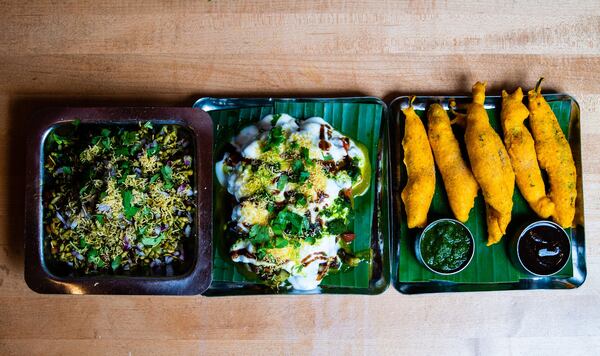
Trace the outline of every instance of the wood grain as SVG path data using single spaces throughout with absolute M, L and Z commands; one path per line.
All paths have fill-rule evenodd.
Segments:
M 209 1 L 0 1 L 0 256 L 0 354 L 249 354 L 482 354 L 595 354 L 600 348 L 600 233 L 600 5 L 597 1 L 513 2 L 389 1 L 257 1 L 217 0 Z M 474 80 L 488 80 L 491 94 L 520 85 L 530 88 L 542 74 L 550 90 L 573 94 L 581 105 L 588 279 L 580 289 L 565 291 L 526 291 L 405 296 L 391 288 L 380 296 L 245 297 L 241 298 L 103 296 L 45 296 L 32 293 L 23 281 L 23 141 L 32 112 L 42 105 L 188 105 L 201 96 L 308 96 L 373 95 L 389 99 L 401 94 L 465 94 Z

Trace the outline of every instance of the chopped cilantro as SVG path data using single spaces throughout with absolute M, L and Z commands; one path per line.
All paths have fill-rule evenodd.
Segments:
M 104 225 L 104 215 L 102 214 L 96 214 L 95 217 L 96 220 L 101 226 Z
M 265 152 L 278 147 L 284 142 L 285 138 L 282 128 L 280 126 L 276 126 L 270 131 L 269 131 L 266 142 L 262 148 L 263 152 Z
M 105 265 L 104 261 L 100 258 L 99 253 L 97 249 L 91 249 L 87 257 L 88 262 L 89 262 L 93 264 L 99 268 L 103 268 Z
M 269 233 L 269 229 L 267 226 L 259 225 L 255 225 L 250 229 L 249 236 L 252 243 L 257 244 L 263 243 L 267 241 L 269 241 L 270 237 Z
M 111 267 L 113 270 L 113 271 L 119 268 L 121 264 L 122 259 L 121 255 L 117 255 L 112 261 L 111 263 Z
M 304 168 L 303 162 L 301 160 L 297 159 L 298 160 L 294 160 L 292 164 L 292 170 L 296 173 L 297 173 L 301 172 Z
M 304 195 L 300 195 L 296 200 L 296 206 L 303 207 L 307 205 L 307 201 L 305 196 Z
M 284 174 L 280 176 L 278 181 L 277 184 L 277 189 L 281 191 L 283 191 L 288 181 L 288 176 Z
M 277 237 L 275 244 L 275 247 L 278 248 L 282 248 L 287 246 L 288 244 L 288 240 L 282 237 Z
M 271 125 L 275 126 L 277 122 L 282 115 L 278 113 L 279 114 L 273 114 L 273 116 L 271 120 Z
M 309 149 L 306 147 L 301 147 L 300 153 L 301 151 L 301 157 L 306 160 L 309 159 Z
M 122 192 L 122 201 L 124 209 L 125 217 L 128 219 L 130 219 L 138 212 L 139 208 L 132 205 L 131 200 L 132 202 L 133 195 L 131 190 L 127 190 Z
M 164 238 L 164 234 L 161 233 L 160 235 L 154 238 L 150 237 L 144 237 L 141 239 L 141 243 L 146 246 L 151 246 L 153 247 L 159 244 Z
M 265 258 L 266 254 L 266 249 L 264 248 L 258 248 L 256 254 L 257 259 L 261 260 Z
M 160 147 L 158 144 L 148 148 L 146 152 L 147 152 L 147 156 L 150 157 L 155 155 L 159 152 L 160 148 Z
M 132 145 L 138 141 L 137 133 L 133 131 L 124 131 L 121 135 L 121 142 L 123 145 L 128 146 Z
M 128 156 L 130 152 L 128 148 L 126 147 L 122 147 L 115 149 L 115 154 L 118 156 Z
M 164 165 L 161 169 L 161 173 L 165 181 L 170 182 L 171 178 L 172 180 L 172 175 L 173 171 L 171 167 L 168 165 Z
M 307 171 L 302 171 L 300 174 L 298 182 L 303 183 L 310 177 L 310 173 Z
M 327 223 L 327 231 L 331 234 L 335 235 L 339 235 L 347 231 L 348 231 L 347 227 L 343 219 L 335 219 Z
M 68 142 L 68 140 L 59 135 L 55 132 L 53 131 L 51 135 L 52 140 L 60 146 L 61 145 L 67 142 Z
M 301 235 L 309 229 L 309 222 L 306 217 L 287 210 L 283 210 L 278 213 L 276 218 L 271 222 L 271 226 L 273 231 L 276 235 L 281 235 L 285 232 L 295 235 Z

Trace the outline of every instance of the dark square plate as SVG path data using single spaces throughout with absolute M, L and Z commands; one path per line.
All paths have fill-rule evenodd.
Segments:
M 30 288 L 39 293 L 85 294 L 146 294 L 169 295 L 193 295 L 202 293 L 211 283 L 212 254 L 212 120 L 203 110 L 188 108 L 51 108 L 37 113 L 31 119 L 31 132 L 27 142 L 25 222 L 25 280 Z M 184 243 L 187 260 L 176 272 L 169 276 L 164 275 L 152 276 L 124 275 L 78 275 L 68 270 L 55 268 L 45 256 L 42 200 L 44 185 L 44 143 L 50 132 L 60 126 L 79 119 L 82 125 L 96 125 L 112 127 L 130 126 L 148 121 L 158 125 L 164 124 L 177 125 L 189 130 L 192 141 L 194 158 L 193 163 L 197 205 L 194 228 L 190 239 Z

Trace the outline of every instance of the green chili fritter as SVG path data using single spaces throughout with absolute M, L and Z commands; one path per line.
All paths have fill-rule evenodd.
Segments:
M 184 260 L 183 242 L 191 237 L 194 223 L 196 193 L 193 185 L 192 144 L 189 133 L 176 125 L 153 126 L 150 122 L 138 125 L 101 127 L 97 125 L 85 125 L 74 122 L 66 127 L 60 127 L 50 132 L 45 142 L 44 183 L 43 195 L 45 246 L 52 260 L 62 262 L 82 273 L 138 271 L 173 273 L 173 264 Z

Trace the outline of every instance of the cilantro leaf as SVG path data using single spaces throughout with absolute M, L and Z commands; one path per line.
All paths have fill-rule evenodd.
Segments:
M 253 225 L 249 233 L 249 235 L 250 239 L 253 244 L 258 244 L 266 242 L 270 240 L 269 229 L 267 226 L 259 225 Z
M 259 248 L 257 251 L 256 255 L 257 259 L 261 260 L 265 258 L 266 254 L 266 249 L 264 248 Z
M 280 176 L 278 181 L 277 184 L 277 189 L 281 191 L 283 191 L 288 181 L 288 176 L 284 174 Z
M 301 160 L 297 159 L 298 160 L 294 160 L 294 161 L 292 164 L 292 170 L 296 173 L 300 173 L 304 168 L 303 162 Z
M 168 181 L 172 179 L 172 175 L 173 171 L 171 167 L 167 165 L 164 165 L 161 169 L 161 173 L 166 181 Z
M 287 246 L 288 244 L 288 240 L 282 237 L 277 237 L 275 244 L 275 247 L 278 248 L 282 248 Z
M 141 208 L 133 206 L 131 202 L 133 197 L 132 190 L 122 191 L 122 201 L 124 209 L 125 216 L 127 219 L 131 219 L 138 211 Z
M 305 196 L 304 195 L 300 195 L 296 200 L 295 206 L 303 207 L 307 205 L 307 201 Z
M 133 145 L 138 140 L 137 133 L 133 131 L 124 131 L 121 135 L 121 140 L 123 145 L 128 146 Z
M 152 183 L 156 182 L 156 180 L 161 176 L 158 174 L 153 175 L 150 179 L 150 183 Z
M 144 237 L 141 239 L 141 243 L 146 246 L 151 246 L 153 247 L 159 244 L 164 238 L 164 234 L 161 234 L 155 238 L 149 237 Z
M 159 152 L 160 148 L 161 147 L 157 144 L 153 146 L 148 148 L 146 152 L 147 152 L 147 156 L 150 157 L 155 155 Z
M 335 235 L 339 235 L 347 231 L 348 230 L 346 225 L 343 219 L 334 219 L 327 224 L 327 229 L 329 233 Z
M 117 255 L 113 260 L 111 263 L 111 269 L 112 267 L 113 271 L 119 268 L 122 260 L 122 259 L 121 255 Z
M 310 177 L 310 173 L 306 171 L 302 171 L 300 174 L 299 178 L 299 182 L 302 183 L 304 183 Z
M 271 121 L 271 125 L 275 126 L 277 122 L 282 115 L 278 113 L 279 114 L 273 114 L 273 117 Z
M 265 152 L 270 150 L 273 148 L 279 147 L 284 141 L 285 139 L 281 126 L 275 126 L 268 134 L 267 139 L 263 147 L 262 146 L 262 151 Z
M 273 231 L 276 235 L 281 235 L 285 232 L 296 235 L 301 235 L 309 229 L 309 223 L 306 217 L 287 210 L 283 210 L 278 213 L 276 218 L 271 222 L 271 226 Z
M 98 222 L 101 226 L 104 225 L 104 215 L 102 214 L 96 214 L 95 217 Z
M 99 253 L 97 249 L 91 249 L 87 257 L 88 262 L 89 262 L 95 265 L 99 268 L 101 268 L 105 266 L 105 265 L 104 261 L 100 258 Z
M 115 149 L 115 155 L 120 156 L 128 156 L 129 154 L 129 149 L 126 147 L 122 147 Z

